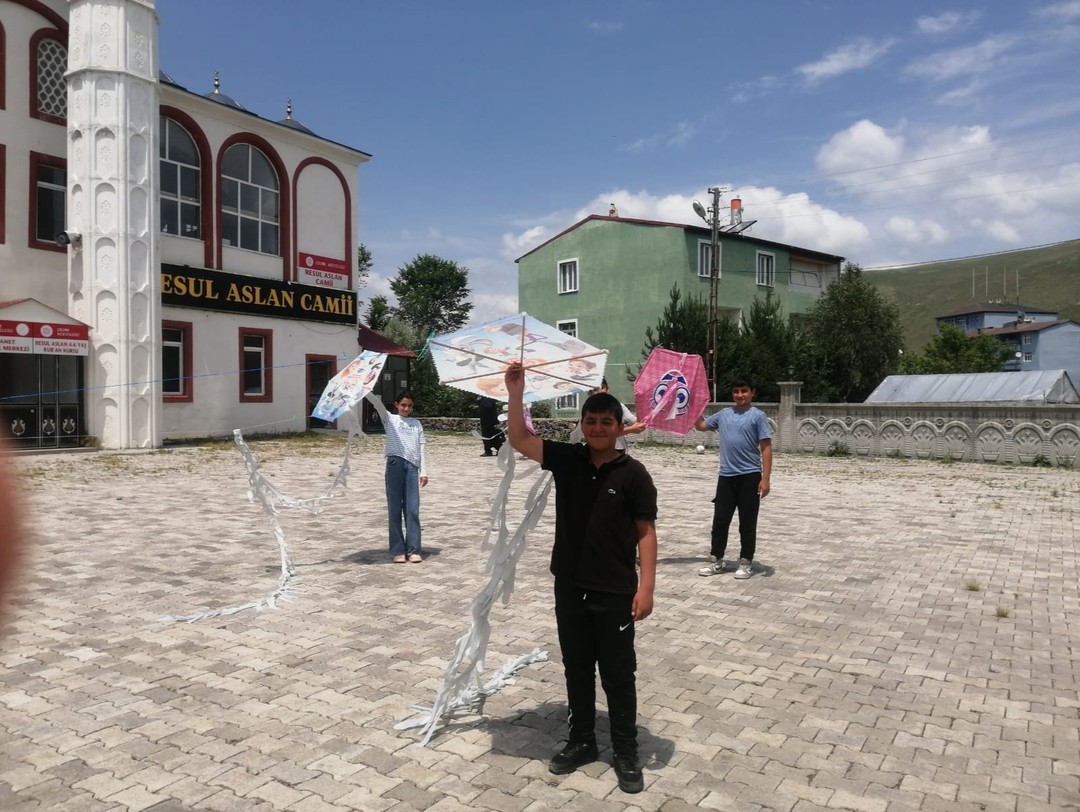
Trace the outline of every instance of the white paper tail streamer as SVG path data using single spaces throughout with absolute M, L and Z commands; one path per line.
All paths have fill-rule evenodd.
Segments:
M 348 425 L 349 433 L 342 462 L 334 481 L 323 496 L 305 499 L 297 499 L 284 494 L 266 479 L 259 468 L 258 462 L 239 429 L 234 430 L 234 440 L 241 454 L 248 476 L 248 495 L 250 501 L 259 501 L 266 515 L 279 552 L 280 573 L 276 589 L 267 596 L 241 605 L 185 615 L 170 615 L 159 619 L 164 622 L 192 622 L 235 614 L 250 609 L 260 611 L 264 608 L 276 608 L 279 601 L 291 601 L 291 595 L 300 591 L 293 582 L 296 576 L 284 530 L 278 518 L 279 507 L 298 508 L 317 514 L 321 511 L 323 501 L 339 496 L 339 490 L 345 487 L 350 469 L 350 453 L 354 437 L 365 437 L 355 417 L 352 421 L 344 420 Z
M 471 605 L 472 622 L 468 633 L 459 638 L 445 671 L 443 684 L 432 706 L 411 706 L 418 715 L 394 725 L 397 730 L 422 727 L 420 745 L 426 747 L 440 721 L 463 711 L 482 713 L 484 701 L 493 693 L 513 682 L 512 675 L 526 665 L 547 660 L 547 653 L 537 649 L 530 653 L 510 660 L 485 684 L 481 685 L 480 678 L 490 634 L 490 608 L 498 597 L 507 604 L 513 591 L 517 563 L 524 548 L 527 535 L 536 525 L 546 505 L 552 482 L 550 473 L 546 472 L 533 483 L 526 501 L 525 514 L 513 535 L 509 533 L 505 519 L 508 492 L 515 475 L 514 453 L 508 443 L 499 451 L 499 464 L 504 473 L 491 498 L 491 512 L 489 528 L 485 536 L 485 544 L 494 530 L 498 537 L 488 561 L 489 581 Z

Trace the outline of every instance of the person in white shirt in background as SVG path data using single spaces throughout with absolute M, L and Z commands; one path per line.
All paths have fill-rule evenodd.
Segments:
M 424 429 L 420 421 L 413 417 L 414 399 L 408 390 L 400 392 L 394 402 L 397 414 L 390 414 L 376 394 L 368 393 L 366 398 L 375 408 L 384 426 L 386 435 L 386 465 L 385 482 L 388 513 L 389 547 L 394 563 L 421 563 L 422 557 L 421 528 L 419 514 L 419 489 L 427 484 Z M 402 525 L 403 518 L 405 527 L 403 534 Z
M 623 433 L 616 439 L 615 450 L 625 451 L 629 448 L 625 434 L 635 434 L 643 432 L 647 426 L 643 423 L 638 423 L 636 416 L 623 405 L 623 412 L 622 423 L 624 428 Z M 580 443 L 585 441 L 580 422 L 572 431 L 569 437 L 569 443 Z M 608 383 L 604 377 L 600 387 L 589 391 L 588 395 L 608 392 Z

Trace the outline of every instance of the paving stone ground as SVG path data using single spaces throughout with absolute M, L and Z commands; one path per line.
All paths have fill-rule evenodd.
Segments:
M 425 563 L 394 566 L 387 555 L 380 439 L 366 443 L 355 457 L 347 491 L 317 515 L 287 509 L 280 514 L 304 591 L 280 608 L 185 624 L 161 622 L 160 617 L 244 603 L 273 591 L 280 571 L 277 550 L 261 507 L 249 502 L 242 460 L 231 444 L 145 453 L 75 453 L 17 458 L 36 536 L 0 645 L 0 810 L 405 810 L 520 812 L 547 810 L 857 810 L 865 812 L 1080 809 L 1080 474 L 1071 471 L 919 461 L 777 455 L 772 493 L 762 505 L 757 574 L 747 581 L 695 575 L 705 559 L 716 459 L 679 447 L 635 447 L 660 488 L 659 557 L 655 614 L 638 626 L 640 724 L 646 790 L 632 797 L 617 790 L 601 717 L 601 760 L 565 777 L 552 776 L 545 765 L 564 735 L 564 696 L 547 567 L 553 527 L 552 504 L 522 556 L 511 602 L 494 605 L 486 671 L 538 647 L 552 654 L 487 701 L 484 716 L 459 716 L 421 748 L 414 732 L 394 730 L 413 704 L 433 701 L 456 640 L 468 630 L 470 604 L 488 580 L 480 544 L 498 469 L 473 439 L 441 435 L 429 438 L 431 483 L 423 492 Z M 341 459 L 341 438 L 252 443 L 267 476 L 286 494 L 306 498 L 326 491 Z M 511 493 L 515 522 L 526 482 Z

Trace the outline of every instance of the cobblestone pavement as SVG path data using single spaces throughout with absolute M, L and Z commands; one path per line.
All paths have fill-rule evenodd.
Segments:
M 37 537 L 0 645 L 0 810 L 325 810 L 691 810 L 1031 810 L 1080 808 L 1080 565 L 1080 474 L 1070 471 L 917 461 L 777 456 L 773 492 L 763 505 L 756 577 L 696 576 L 706 557 L 715 459 L 680 447 L 640 447 L 634 451 L 652 470 L 662 498 L 656 612 L 638 627 L 640 720 L 646 790 L 629 796 L 616 789 L 604 716 L 600 719 L 601 759 L 568 776 L 552 776 L 545 766 L 564 732 L 564 693 L 547 571 L 553 504 L 529 540 L 509 605 L 495 604 L 486 672 L 539 646 L 552 654 L 487 701 L 484 715 L 457 717 L 422 748 L 414 732 L 394 729 L 415 704 L 433 701 L 456 640 L 468 630 L 470 602 L 488 580 L 480 544 L 497 463 L 479 457 L 479 441 L 436 435 L 429 440 L 431 482 L 423 493 L 425 563 L 394 566 L 387 555 L 380 439 L 366 444 L 355 458 L 347 492 L 317 516 L 291 509 L 280 513 L 304 591 L 280 608 L 191 623 L 161 622 L 160 617 L 243 603 L 273 591 L 279 574 L 277 549 L 260 506 L 249 502 L 242 460 L 232 445 L 122 454 L 106 453 L 19 457 Z M 269 479 L 291 496 L 317 496 L 330 485 L 341 457 L 341 438 L 252 443 Z M 521 508 L 524 482 L 510 496 Z

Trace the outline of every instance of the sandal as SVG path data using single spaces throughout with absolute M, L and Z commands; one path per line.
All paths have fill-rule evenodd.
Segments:
M 408 557 L 409 563 L 421 563 L 423 559 L 422 559 L 421 555 L 417 554 L 413 554 Z
M 406 563 L 406 555 L 395 555 L 393 558 L 393 563 Z

